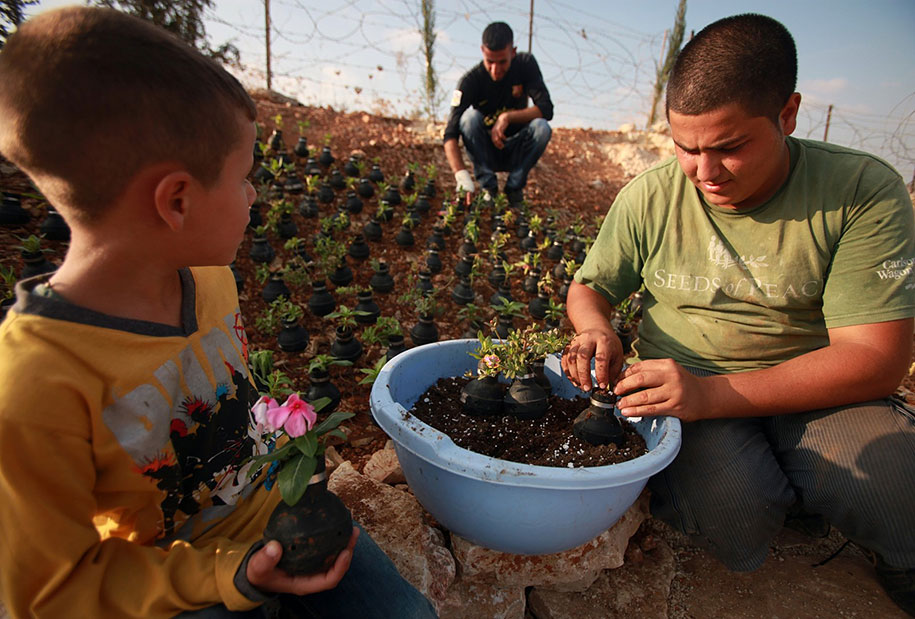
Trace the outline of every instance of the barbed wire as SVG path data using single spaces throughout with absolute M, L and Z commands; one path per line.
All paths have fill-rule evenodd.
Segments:
M 437 118 L 446 116 L 451 85 L 468 69 L 479 63 L 479 34 L 491 20 L 504 20 L 514 25 L 516 47 L 527 50 L 528 34 L 532 34 L 532 47 L 558 113 L 556 125 L 613 129 L 624 122 L 645 123 L 656 64 L 663 42 L 663 33 L 644 32 L 581 8 L 565 0 L 537 0 L 538 10 L 533 19 L 533 33 L 528 32 L 529 9 L 526 4 L 475 0 L 454 0 L 436 8 L 436 38 L 434 64 L 443 93 L 438 93 Z M 342 0 L 331 5 L 309 0 L 271 0 L 271 61 L 273 78 L 286 94 L 312 105 L 329 105 L 342 110 L 380 110 L 406 117 L 417 116 L 423 108 L 424 58 L 421 51 L 422 16 L 416 0 Z M 804 100 L 799 118 L 799 136 L 823 140 L 828 115 L 830 140 L 841 133 L 843 145 L 879 153 L 902 171 L 915 168 L 915 92 L 899 103 L 888 116 L 835 107 L 820 102 Z M 266 45 L 262 2 L 251 2 L 250 14 L 229 18 L 210 12 L 207 20 L 223 29 L 242 52 L 243 69 L 238 74 L 248 86 L 265 86 Z

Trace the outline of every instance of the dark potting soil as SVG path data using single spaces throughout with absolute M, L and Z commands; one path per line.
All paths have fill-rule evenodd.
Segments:
M 510 416 L 489 417 L 467 416 L 461 411 L 460 391 L 469 379 L 461 377 L 441 378 L 421 396 L 410 412 L 419 419 L 450 437 L 455 444 L 476 453 L 524 464 L 561 467 L 594 467 L 624 462 L 648 453 L 645 442 L 630 422 L 622 421 L 626 443 L 619 449 L 613 444 L 595 446 L 579 439 L 572 434 L 573 421 L 589 404 L 589 398 L 565 399 L 550 395 L 548 410 L 541 419 L 523 420 Z

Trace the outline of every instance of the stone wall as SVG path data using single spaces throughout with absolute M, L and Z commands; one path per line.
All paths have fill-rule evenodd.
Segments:
M 565 552 L 538 556 L 515 555 L 486 549 L 436 527 L 405 484 L 385 482 L 403 480 L 391 443 L 385 449 L 375 454 L 365 468 L 365 475 L 359 473 L 347 462 L 340 463 L 330 476 L 329 487 L 347 504 L 356 519 L 395 563 L 402 575 L 431 600 L 443 619 L 509 619 L 570 617 L 568 599 L 590 599 L 597 609 L 632 607 L 633 595 L 613 585 L 613 573 L 624 564 L 629 541 L 648 514 L 647 495 L 643 494 L 613 527 L 589 542 Z M 664 608 L 672 572 L 668 569 L 666 583 L 654 588 Z M 623 600 L 616 599 L 624 592 Z

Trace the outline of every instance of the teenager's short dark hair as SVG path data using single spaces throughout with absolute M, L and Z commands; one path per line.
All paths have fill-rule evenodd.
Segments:
M 482 44 L 489 49 L 495 51 L 499 51 L 504 49 L 513 45 L 513 31 L 507 23 L 503 22 L 493 22 L 484 29 L 482 37 Z
M 701 114 L 737 102 L 751 115 L 768 117 L 777 120 L 780 111 L 796 89 L 797 71 L 797 57 L 795 43 L 790 33 L 781 23 L 769 17 L 757 14 L 743 14 L 722 19 L 707 26 L 686 44 L 676 59 L 667 87 L 666 110 L 691 115 Z
M 111 205 L 144 166 L 162 162 L 178 162 L 207 187 L 218 181 L 226 157 L 241 139 L 240 118 L 255 119 L 256 107 L 240 83 L 217 64 L 164 30 L 142 20 L 111 9 L 72 7 L 44 13 L 25 23 L 9 38 L 0 55 L 0 152 L 30 175 L 50 200 L 81 220 L 91 221 Z

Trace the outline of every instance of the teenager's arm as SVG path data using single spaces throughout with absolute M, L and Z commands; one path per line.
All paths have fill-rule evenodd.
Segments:
M 629 366 L 614 390 L 622 397 L 618 405 L 626 416 L 671 415 L 689 421 L 705 418 L 765 416 L 820 409 L 887 397 L 896 389 L 908 369 L 913 333 L 913 318 L 829 329 L 830 344 L 770 368 L 701 378 L 692 375 L 672 360 L 649 360 Z
M 529 122 L 534 119 L 544 117 L 538 106 L 533 105 L 524 109 L 516 110 L 509 110 L 501 113 L 494 124 L 490 134 L 493 142 L 496 147 L 501 149 L 504 145 L 505 133 L 510 124 L 523 124 Z

